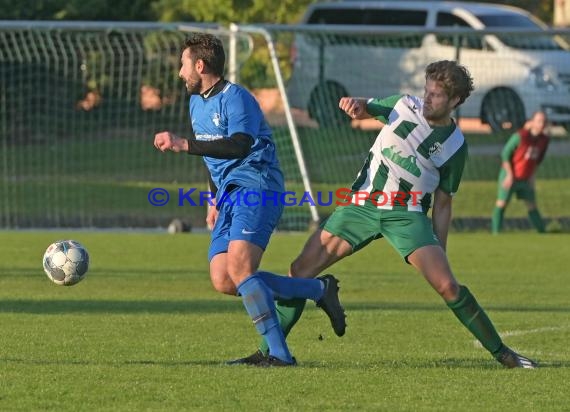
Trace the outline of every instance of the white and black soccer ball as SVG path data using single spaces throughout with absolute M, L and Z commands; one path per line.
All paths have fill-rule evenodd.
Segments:
M 43 267 L 46 274 L 51 281 L 58 285 L 69 286 L 76 284 L 82 280 L 86 275 L 89 267 L 89 255 L 86 249 L 78 242 L 74 240 L 62 240 L 52 243 L 47 249 L 43 258 Z

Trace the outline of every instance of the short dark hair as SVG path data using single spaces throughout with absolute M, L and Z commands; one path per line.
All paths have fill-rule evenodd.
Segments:
M 426 80 L 431 80 L 441 82 L 449 98 L 460 97 L 457 106 L 461 105 L 469 96 L 474 89 L 473 80 L 467 68 L 455 61 L 443 60 L 441 61 L 433 62 L 427 66 L 425 72 Z
M 222 77 L 224 72 L 225 60 L 225 52 L 221 40 L 213 35 L 206 33 L 196 33 L 187 38 L 184 43 L 183 50 L 189 48 L 191 57 L 194 62 L 201 59 L 212 74 Z

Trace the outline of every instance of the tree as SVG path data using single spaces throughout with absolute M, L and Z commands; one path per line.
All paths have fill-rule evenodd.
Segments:
M 224 24 L 235 23 L 275 23 L 284 24 L 295 23 L 313 0 L 284 0 L 280 1 L 270 0 L 222 0 L 198 2 L 194 0 L 154 0 L 152 4 L 152 9 L 159 21 L 187 21 L 212 22 Z
M 161 21 L 165 22 L 182 21 L 212 22 L 227 24 L 231 22 L 244 24 L 249 23 L 269 23 L 292 24 L 298 22 L 308 5 L 317 0 L 217 0 L 213 1 L 181 0 L 18 0 L 0 0 L 0 19 L 61 20 L 94 20 L 133 21 Z M 552 23 L 553 7 L 553 0 L 468 0 L 466 1 L 492 2 L 517 6 L 529 11 L 548 23 Z
M 101 21 L 105 20 L 118 21 L 142 21 L 155 20 L 156 16 L 153 14 L 151 6 L 154 0 L 21 0 L 16 2 L 12 0 L 0 0 L 0 19 L 13 20 L 96 20 Z

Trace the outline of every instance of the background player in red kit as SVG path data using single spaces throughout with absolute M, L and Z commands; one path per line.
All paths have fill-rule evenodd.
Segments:
M 536 205 L 535 194 L 535 176 L 538 166 L 542 162 L 548 146 L 549 138 L 544 132 L 547 122 L 545 112 L 537 111 L 531 118 L 524 127 L 513 134 L 501 152 L 502 164 L 498 180 L 498 194 L 492 217 L 492 232 L 496 234 L 501 231 L 505 209 L 513 193 L 516 193 L 517 198 L 525 201 L 528 211 L 529 220 L 540 234 L 545 231 L 544 223 Z

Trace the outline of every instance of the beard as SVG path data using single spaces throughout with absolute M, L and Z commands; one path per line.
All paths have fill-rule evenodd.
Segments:
M 435 111 L 433 107 L 428 108 L 424 106 L 423 111 L 423 115 L 426 120 L 431 121 L 440 121 L 446 119 L 449 115 L 449 114 L 446 109 L 441 108 Z
M 199 77 L 195 77 L 194 79 L 191 75 L 185 82 L 186 87 L 187 91 L 190 95 L 195 95 L 200 94 L 202 86 L 202 79 Z

